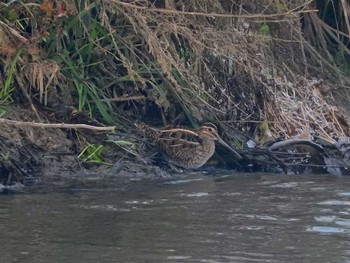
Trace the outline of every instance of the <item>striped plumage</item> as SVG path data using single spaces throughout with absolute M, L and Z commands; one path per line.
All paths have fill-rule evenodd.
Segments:
M 165 155 L 169 162 L 177 166 L 185 168 L 198 168 L 204 165 L 215 152 L 215 141 L 218 141 L 233 152 L 237 158 L 242 158 L 239 154 L 229 146 L 219 137 L 216 126 L 210 123 L 205 123 L 198 131 L 194 131 L 180 128 L 166 129 L 158 129 L 150 127 L 144 124 L 137 124 L 136 126 L 144 132 L 146 137 L 156 146 L 163 155 Z

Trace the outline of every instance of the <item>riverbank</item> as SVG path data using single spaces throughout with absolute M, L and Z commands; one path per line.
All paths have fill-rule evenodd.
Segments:
M 2 118 L 20 122 L 34 122 L 39 125 L 16 126 L 6 123 L 0 125 L 1 174 L 0 183 L 4 185 L 45 176 L 53 181 L 61 175 L 67 178 L 79 175 L 83 178 L 91 174 L 137 178 L 169 176 L 165 161 L 134 126 L 138 121 L 157 127 L 182 127 L 195 129 L 205 122 L 211 122 L 218 126 L 220 135 L 226 142 L 246 156 L 245 161 L 237 163 L 220 147 L 209 165 L 250 172 L 263 171 L 288 172 L 289 165 L 299 165 L 296 173 L 304 171 L 303 165 L 311 160 L 319 167 L 337 165 L 347 169 L 347 153 L 337 149 L 337 142 L 349 143 L 350 132 L 349 109 L 349 52 L 345 35 L 326 34 L 333 26 L 329 17 L 322 16 L 330 7 L 315 2 L 305 5 L 304 1 L 279 1 L 275 4 L 263 1 L 236 1 L 226 2 L 210 0 L 205 7 L 198 3 L 142 2 L 135 4 L 116 0 L 100 1 L 44 1 L 36 5 L 29 1 L 5 3 L 0 3 L 0 60 L 0 112 Z M 304 139 L 318 144 L 317 148 L 333 145 L 336 152 L 329 163 L 322 157 L 326 154 L 298 146 L 272 155 L 266 147 L 277 140 Z M 92 127 L 106 127 L 105 131 L 82 128 L 82 124 Z M 333 27 L 346 33 L 345 22 Z M 47 128 L 46 124 L 63 124 L 67 127 Z M 327 13 L 337 17 L 339 12 Z M 339 7 L 339 11 L 344 12 L 348 9 Z M 108 127 L 116 127 L 112 132 Z M 298 156 L 292 156 L 293 150 Z

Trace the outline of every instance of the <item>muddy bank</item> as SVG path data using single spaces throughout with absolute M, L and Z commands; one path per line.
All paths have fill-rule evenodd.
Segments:
M 3 182 L 16 180 L 21 182 L 21 177 L 25 177 L 30 178 L 42 174 L 49 174 L 53 175 L 62 172 L 71 173 L 72 171 L 79 170 L 80 165 L 77 156 L 77 143 L 73 138 L 69 138 L 69 133 L 59 129 L 49 129 L 26 127 L 16 127 L 11 125 L 3 124 L 0 126 L 1 134 L 0 141 L 1 152 L 6 155 L 2 157 L 2 166 L 1 181 Z M 20 121 L 32 121 L 37 120 L 37 115 L 28 107 L 10 106 L 7 111 L 5 118 Z
M 160 156 L 156 157 L 156 149 L 153 147 L 145 149 L 136 149 L 137 145 L 143 147 L 142 136 L 135 130 L 129 133 L 117 132 L 112 133 L 81 130 L 33 127 L 21 127 L 5 124 L 0 124 L 0 149 L 3 154 L 1 160 L 0 185 L 10 186 L 18 182 L 24 185 L 39 184 L 44 184 L 52 186 L 71 187 L 82 185 L 89 187 L 107 187 L 119 180 L 137 180 L 147 178 L 170 178 L 176 176 L 176 172 L 167 166 L 165 160 Z M 254 172 L 301 173 L 331 173 L 339 175 L 344 174 L 350 154 L 349 149 L 339 150 L 336 146 L 326 147 L 307 140 L 288 140 L 276 142 L 265 148 L 258 147 L 252 148 L 238 149 L 244 158 L 239 163 L 230 161 L 231 157 L 223 148 L 217 147 L 217 154 L 208 162 L 207 166 L 216 167 L 229 167 L 234 171 Z M 31 122 L 41 116 L 40 121 L 60 123 L 54 116 L 49 117 L 42 112 L 34 112 L 26 107 L 10 106 L 5 118 L 13 120 L 19 120 L 23 122 Z M 84 161 L 80 154 L 87 145 L 92 145 L 95 143 L 104 147 L 100 155 L 101 161 L 96 163 Z M 117 142 L 122 140 L 134 143 L 133 147 L 134 151 L 125 151 L 126 149 L 110 142 L 115 139 Z M 293 154 L 287 148 L 291 146 L 295 146 Z M 332 167 L 343 167 L 342 171 Z M 93 121 L 85 118 L 89 123 Z M 286 148 L 284 152 L 280 148 Z
M 150 145 L 146 149 L 141 135 L 135 130 L 124 130 L 120 128 L 115 132 L 102 132 L 73 129 L 44 128 L 40 127 L 19 127 L 2 123 L 0 127 L 0 149 L 2 153 L 0 164 L 0 193 L 21 192 L 26 185 L 42 185 L 48 188 L 53 187 L 73 188 L 77 187 L 94 188 L 106 188 L 115 187 L 126 181 L 134 180 L 162 178 L 173 178 L 181 175 L 178 170 L 171 169 L 161 155 L 157 155 L 156 149 Z M 306 173 L 329 173 L 337 175 L 348 175 L 349 171 L 350 148 L 348 144 L 330 145 L 325 145 L 309 140 L 279 140 L 266 147 L 253 147 L 246 146 L 237 150 L 244 158 L 238 162 L 223 148 L 217 147 L 217 152 L 203 168 L 213 170 L 228 167 L 233 171 L 251 172 L 266 172 L 295 174 Z M 39 118 L 44 123 L 60 123 L 60 120 L 44 111 L 32 111 L 29 107 L 10 106 L 5 116 L 7 119 L 25 122 L 32 122 Z M 99 162 L 92 162 L 88 159 L 84 159 L 81 154 L 88 145 L 98 145 L 103 148 L 99 155 Z M 127 149 L 111 142 L 127 142 L 131 144 L 132 148 Z M 85 117 L 87 124 L 94 121 Z M 83 118 L 78 118 L 81 124 Z M 225 135 L 226 141 L 230 137 Z
M 95 143 L 104 144 L 104 140 L 108 139 L 108 134 L 104 132 L 94 132 L 81 130 L 32 127 L 18 127 L 6 124 L 0 124 L 0 150 L 2 154 L 0 165 L 0 183 L 3 185 L 8 185 L 14 182 L 20 182 L 25 184 L 38 183 L 50 183 L 58 185 L 68 185 L 77 182 L 83 183 L 93 182 L 99 179 L 104 179 L 116 177 L 132 178 L 142 178 L 167 177 L 168 174 L 155 166 L 139 162 L 136 158 L 132 161 L 116 146 L 106 144 L 106 148 L 103 154 L 104 161 L 110 163 L 110 165 L 84 163 L 82 159 L 78 157 L 83 148 L 86 143 Z M 29 107 L 9 106 L 5 118 L 25 122 L 31 122 L 38 119 L 38 115 L 32 111 Z M 43 112 L 38 112 L 43 122 L 48 122 L 47 116 L 44 116 Z M 99 183 L 103 186 L 103 181 Z
M 96 176 L 134 178 L 169 176 L 163 158 L 156 155 L 156 149 L 149 143 L 144 144 L 143 136 L 135 131 L 134 122 L 143 122 L 156 128 L 175 127 L 195 129 L 205 122 L 214 123 L 219 129 L 220 136 L 243 156 L 243 161 L 237 162 L 219 147 L 209 165 L 251 172 L 265 171 L 302 173 L 315 171 L 309 164 L 317 165 L 318 172 L 344 173 L 338 169 L 348 168 L 350 152 L 349 145 L 349 51 L 344 20 L 347 8 L 343 7 L 332 13 L 328 6 L 320 6 L 318 2 L 290 1 L 280 0 L 281 4 L 272 4 L 268 1 L 226 1 L 210 0 L 204 7 L 200 2 L 156 1 L 140 1 L 136 4 L 125 1 L 48 1 L 35 5 L 28 1 L 0 4 L 0 102 L 2 117 L 12 120 L 42 123 L 105 126 L 117 126 L 116 133 L 71 128 L 67 129 L 20 127 L 0 123 L 0 184 L 8 184 L 46 178 L 57 184 L 77 178 L 91 178 Z M 293 139 L 310 141 L 309 145 L 285 145 L 280 149 L 273 143 Z M 330 21 L 344 21 L 334 25 L 322 15 L 327 13 L 331 14 Z M 329 26 L 345 33 L 330 35 Z

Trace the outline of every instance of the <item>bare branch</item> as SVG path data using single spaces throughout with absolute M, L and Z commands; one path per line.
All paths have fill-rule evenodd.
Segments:
M 292 15 L 307 13 L 317 12 L 317 10 L 305 9 L 300 10 L 298 11 L 289 11 L 284 13 L 274 14 L 246 14 L 248 15 L 242 14 L 237 15 L 231 14 L 210 13 L 196 12 L 188 12 L 184 11 L 167 9 L 155 8 L 151 8 L 143 6 L 138 6 L 134 4 L 118 1 L 120 0 L 108 0 L 111 2 L 127 8 L 137 9 L 142 10 L 153 12 L 162 13 L 172 14 L 191 15 L 198 16 L 215 17 L 238 18 L 268 18 L 279 17 L 288 15 Z
M 16 121 L 3 118 L 0 118 L 0 123 L 11 125 L 18 127 L 30 127 L 47 128 L 51 128 L 72 129 L 84 129 L 100 131 L 113 131 L 115 130 L 115 126 L 102 127 L 83 124 L 76 124 L 56 123 L 44 123 L 28 122 Z

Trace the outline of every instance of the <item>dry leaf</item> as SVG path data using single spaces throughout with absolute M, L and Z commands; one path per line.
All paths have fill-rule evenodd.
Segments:
M 54 3 L 50 2 L 43 1 L 40 6 L 40 9 L 44 12 L 45 12 L 47 16 L 51 16 L 53 8 L 53 4 Z

